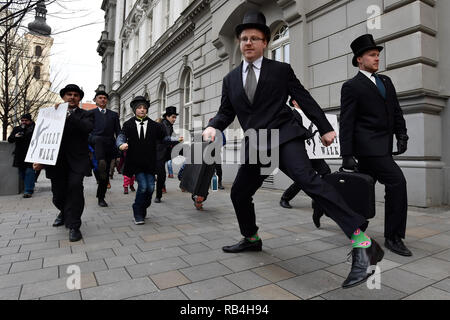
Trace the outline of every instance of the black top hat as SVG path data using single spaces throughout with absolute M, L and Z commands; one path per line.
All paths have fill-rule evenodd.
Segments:
M 361 56 L 366 52 L 370 50 L 375 49 L 379 50 L 381 52 L 384 48 L 381 46 L 377 46 L 372 35 L 370 34 L 366 34 L 364 35 L 359 37 L 351 43 L 351 47 L 353 51 L 354 55 L 352 62 L 353 66 L 357 67 L 358 65 L 357 58 Z
M 72 84 L 68 84 L 67 86 L 60 91 L 60 95 L 62 99 L 66 93 L 69 92 L 77 92 L 80 94 L 81 100 L 82 100 L 84 96 L 84 92 L 82 91 L 78 85 Z
M 138 106 L 143 105 L 148 109 L 150 108 L 150 101 L 148 101 L 145 97 L 141 96 L 138 96 L 134 98 L 130 104 L 130 105 L 134 112 Z
M 236 27 L 236 37 L 238 37 L 239 39 L 240 34 L 246 29 L 257 29 L 261 31 L 265 34 L 266 40 L 268 42 L 270 42 L 271 34 L 270 29 L 266 24 L 266 19 L 263 13 L 262 13 L 258 11 L 249 11 L 244 16 L 242 24 L 241 24 Z
M 162 116 L 163 118 L 173 115 L 178 115 L 176 116 L 180 115 L 176 112 L 176 107 L 170 106 L 171 107 L 167 107 L 166 110 L 165 114 Z
M 97 91 L 95 95 L 94 99 L 101 95 L 107 97 L 105 98 L 109 99 L 109 95 L 104 91 Z

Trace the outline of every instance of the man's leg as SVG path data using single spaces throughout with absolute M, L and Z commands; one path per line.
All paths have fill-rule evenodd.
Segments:
M 31 195 L 34 193 L 35 181 L 35 170 L 34 172 L 33 168 L 26 168 L 25 171 L 25 177 L 24 182 L 25 190 L 25 194 Z
M 109 175 L 108 173 L 110 169 L 109 165 L 110 166 L 111 162 L 109 158 L 103 161 L 105 161 L 106 166 L 104 170 L 99 168 L 98 177 L 98 181 L 97 196 L 99 205 L 105 207 L 107 206 L 106 202 L 104 201 L 107 190 L 107 188 L 109 181 Z
M 81 218 L 84 208 L 85 203 L 84 194 L 84 187 L 83 185 L 84 175 L 79 173 L 69 171 L 67 175 L 67 196 L 65 200 L 64 207 L 65 224 L 67 228 L 72 229 L 78 230 L 81 226 Z
M 156 189 L 157 187 L 155 201 L 156 202 L 162 198 L 162 191 L 164 187 L 166 179 L 165 162 L 163 161 L 157 161 L 156 168 L 157 180 L 157 182 Z
M 150 174 L 146 174 L 146 181 L 147 185 L 146 196 L 144 205 L 145 211 L 144 218 L 148 217 L 147 216 L 147 210 L 151 205 L 152 200 L 152 196 L 154 192 L 155 188 L 155 176 Z
M 222 166 L 220 163 L 218 165 L 216 162 L 215 167 L 216 172 L 218 179 L 218 188 L 222 190 L 224 189 L 223 185 L 222 184 L 223 173 Z
M 135 201 L 132 207 L 133 208 L 134 218 L 136 224 L 143 224 L 145 219 L 146 205 L 147 207 L 148 199 L 147 201 L 148 191 L 147 178 L 145 173 L 137 173 L 136 176 L 136 180 L 138 184 L 138 188 L 136 194 Z

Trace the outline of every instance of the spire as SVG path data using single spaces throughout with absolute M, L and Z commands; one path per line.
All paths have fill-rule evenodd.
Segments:
M 45 36 L 50 36 L 51 34 L 51 28 L 46 22 L 46 18 L 47 10 L 45 5 L 45 1 L 41 0 L 39 0 L 36 5 L 36 11 L 35 20 L 27 25 L 30 32 L 31 33 L 36 35 Z

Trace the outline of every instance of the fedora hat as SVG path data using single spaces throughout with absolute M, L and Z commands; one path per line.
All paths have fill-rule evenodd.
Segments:
M 370 50 L 375 49 L 379 50 L 381 52 L 384 48 L 381 46 L 377 46 L 372 35 L 370 34 L 366 34 L 361 36 L 354 40 L 351 44 L 351 48 L 354 54 L 352 61 L 353 66 L 357 67 L 358 65 L 357 58 L 361 56 L 366 52 Z
M 148 101 L 145 97 L 141 96 L 137 96 L 131 101 L 130 105 L 134 112 L 140 105 L 144 105 L 148 110 L 150 107 L 150 101 Z
M 78 85 L 72 84 L 68 84 L 67 86 L 60 91 L 60 95 L 62 99 L 66 93 L 69 92 L 77 92 L 80 94 L 81 100 L 82 100 L 84 96 L 84 92 L 82 91 Z
M 176 112 L 176 107 L 170 106 L 171 107 L 167 107 L 165 113 L 162 117 L 163 118 L 173 115 L 178 115 L 176 116 L 180 115 Z
M 270 28 L 266 24 L 266 18 L 262 12 L 258 11 L 248 11 L 244 16 L 242 24 L 240 24 L 235 28 L 236 34 L 237 39 L 243 31 L 247 29 L 257 29 L 261 31 L 265 34 L 266 40 L 268 42 L 270 42 L 271 35 Z

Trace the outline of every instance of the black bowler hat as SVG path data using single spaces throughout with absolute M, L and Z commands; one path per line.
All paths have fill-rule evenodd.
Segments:
M 172 115 L 178 115 L 176 116 L 180 115 L 176 112 L 176 107 L 170 106 L 171 107 L 167 107 L 166 110 L 165 114 L 162 117 L 162 118 L 169 117 Z
M 377 46 L 372 35 L 370 34 L 366 34 L 364 35 L 359 37 L 351 43 L 351 48 L 354 54 L 354 56 L 352 62 L 353 66 L 357 67 L 358 65 L 357 58 L 361 56 L 366 52 L 370 50 L 375 49 L 379 50 L 381 52 L 384 48 L 381 46 Z
M 104 96 L 108 99 L 109 99 L 109 95 L 104 91 L 97 91 L 95 95 L 94 100 L 98 97 L 96 96 Z
M 82 91 L 78 85 L 72 84 L 68 84 L 67 86 L 60 91 L 60 95 L 62 99 L 66 93 L 69 92 L 77 92 L 80 94 L 81 100 L 82 100 L 84 96 L 84 92 Z
M 130 104 L 130 105 L 134 112 L 135 112 L 138 107 L 142 105 L 144 105 L 148 110 L 150 107 L 150 101 L 148 101 L 145 97 L 141 96 L 138 96 L 134 98 Z
M 265 34 L 266 40 L 268 42 L 270 42 L 271 34 L 270 29 L 266 24 L 266 18 L 263 13 L 262 13 L 258 11 L 249 11 L 244 16 L 242 24 L 238 25 L 236 28 L 236 36 L 238 39 L 240 35 L 244 30 L 249 29 L 257 29 L 261 31 Z

